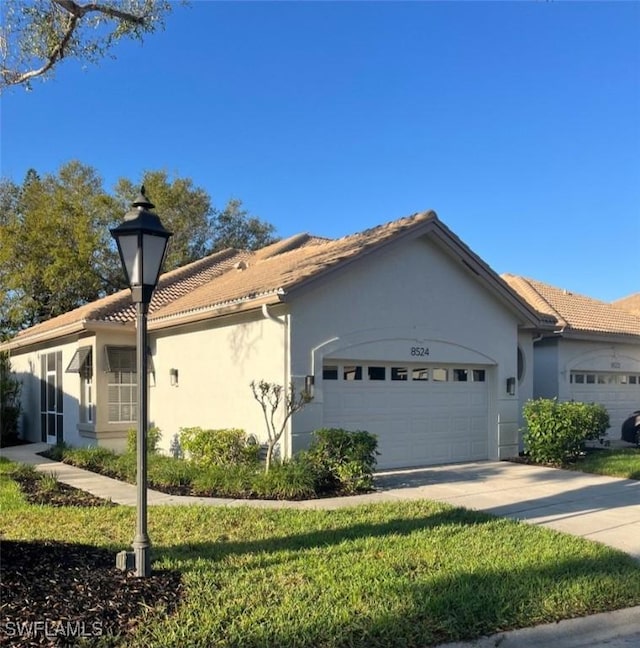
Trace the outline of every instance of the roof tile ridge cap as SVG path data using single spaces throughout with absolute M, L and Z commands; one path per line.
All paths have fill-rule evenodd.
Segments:
M 553 320 L 556 324 L 564 321 L 557 312 L 528 282 L 527 278 L 511 273 L 501 273 L 500 278 L 515 292 L 537 312 L 541 319 Z M 536 304 L 530 300 L 539 301 L 546 305 L 552 313 L 540 310 Z M 551 314 L 556 312 L 556 315 Z
M 433 221 L 441 222 L 434 210 L 425 210 L 427 211 L 418 212 L 371 227 L 354 233 L 348 234 L 337 239 L 331 239 L 330 242 L 345 242 L 351 239 L 355 241 L 358 239 L 370 239 L 364 245 L 366 246 L 373 245 L 395 235 L 401 231 L 405 231 L 421 224 L 424 222 Z M 378 237 L 374 237 L 377 233 Z
M 546 304 L 551 311 L 555 316 L 559 324 L 564 328 L 571 328 L 570 324 L 565 319 L 549 302 L 532 283 L 533 282 L 541 284 L 553 289 L 558 289 L 553 286 L 537 280 L 523 277 L 515 277 L 521 280 L 531 291 L 537 295 L 542 302 Z
M 285 253 L 299 249 L 305 243 L 313 238 L 308 232 L 300 232 L 286 238 L 276 241 L 251 252 L 253 258 L 257 261 L 267 260 Z

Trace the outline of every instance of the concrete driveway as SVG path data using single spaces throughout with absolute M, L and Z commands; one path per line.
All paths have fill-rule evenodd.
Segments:
M 507 462 L 478 462 L 377 473 L 376 482 L 380 495 L 405 500 L 426 498 L 545 526 L 612 546 L 632 555 L 640 561 L 640 481 L 607 477 L 578 472 Z

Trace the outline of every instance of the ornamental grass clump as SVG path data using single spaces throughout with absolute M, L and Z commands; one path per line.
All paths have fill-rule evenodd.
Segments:
M 524 436 L 525 449 L 530 458 L 536 462 L 557 465 L 564 465 L 576 459 L 584 450 L 585 440 L 602 440 L 609 425 L 609 415 L 602 405 L 592 403 L 590 404 L 572 401 L 559 403 L 556 399 L 537 399 L 527 401 L 523 409 L 523 414 L 526 424 Z

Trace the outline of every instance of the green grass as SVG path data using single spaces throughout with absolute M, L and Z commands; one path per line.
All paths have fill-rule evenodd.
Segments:
M 638 480 L 640 477 L 640 448 L 612 449 L 596 449 L 587 451 L 586 455 L 568 466 L 569 469 L 590 473 Z
M 152 507 L 148 515 L 154 567 L 181 570 L 186 593 L 177 614 L 166 619 L 151 612 L 127 646 L 172 648 L 287 646 L 301 648 L 368 647 L 415 647 L 471 638 L 490 633 L 640 604 L 640 565 L 625 554 L 598 544 L 548 530 L 428 501 L 360 506 L 336 511 L 200 507 Z M 117 551 L 129 547 L 135 527 L 135 510 L 126 506 L 104 509 L 51 508 L 24 504 L 11 479 L 0 479 L 1 531 L 7 539 L 44 539 L 91 544 Z M 8 469 L 0 464 L 0 475 Z

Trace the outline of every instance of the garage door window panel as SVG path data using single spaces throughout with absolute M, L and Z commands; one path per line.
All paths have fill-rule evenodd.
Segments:
M 434 382 L 448 382 L 448 373 L 449 375 L 448 369 L 444 368 L 435 368 L 431 370 L 431 377 Z
M 367 371 L 369 381 L 386 381 L 386 367 L 382 366 L 368 366 Z
M 338 380 L 338 365 L 328 365 L 323 367 L 323 380 Z
M 412 381 L 429 381 L 429 369 L 424 367 L 418 368 L 412 368 Z
M 358 381 L 362 380 L 362 366 L 350 365 L 345 365 L 343 373 L 343 379 L 347 381 Z
M 391 381 L 408 381 L 408 367 L 391 367 Z

